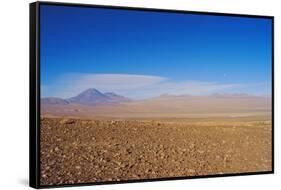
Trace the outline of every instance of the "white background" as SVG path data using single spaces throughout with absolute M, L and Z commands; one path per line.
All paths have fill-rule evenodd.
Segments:
M 28 131 L 29 127 L 28 120 L 28 100 L 29 94 L 28 90 L 29 72 L 29 11 L 29 1 L 19 0 L 2 0 L 0 6 L 0 93 L 0 189 L 7 190 L 28 189 Z M 231 13 L 251 14 L 270 15 L 275 16 L 275 75 L 275 97 L 281 96 L 281 90 L 278 86 L 281 78 L 279 59 L 281 44 L 280 40 L 281 30 L 281 4 L 279 0 L 208 0 L 201 1 L 195 0 L 125 0 L 66 0 L 72 2 L 94 4 L 102 4 L 126 6 L 134 6 L 155 8 L 178 9 L 200 11 L 207 11 Z M 275 98 L 275 157 L 275 174 L 251 176 L 200 179 L 169 181 L 163 182 L 153 182 L 126 184 L 93 186 L 72 188 L 71 189 L 95 189 L 99 190 L 132 189 L 215 189 L 217 190 L 222 189 L 277 189 L 281 187 L 281 178 L 279 161 L 280 157 L 278 149 L 280 145 L 279 127 L 281 123 L 280 111 L 281 107 L 279 99 Z

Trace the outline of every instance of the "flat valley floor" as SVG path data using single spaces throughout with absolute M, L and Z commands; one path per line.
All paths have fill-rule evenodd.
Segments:
M 189 176 L 193 176 L 268 171 L 272 171 L 272 129 L 271 116 L 251 116 L 221 117 L 173 118 L 166 119 L 158 118 L 125 118 L 121 119 L 105 118 L 82 119 L 41 117 L 41 157 L 41 174 L 40 179 L 41 185 L 52 185 L 82 183 L 146 179 Z

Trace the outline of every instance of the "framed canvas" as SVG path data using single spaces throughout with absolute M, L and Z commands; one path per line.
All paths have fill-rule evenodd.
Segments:
M 36 188 L 136 182 L 259 174 L 274 173 L 274 17 L 268 16 L 248 15 L 125 7 L 61 3 L 47 2 L 30 3 L 30 186 Z

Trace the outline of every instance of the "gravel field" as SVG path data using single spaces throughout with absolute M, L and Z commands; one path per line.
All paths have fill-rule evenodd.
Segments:
M 95 182 L 129 180 L 174 177 L 251 172 L 270 171 L 272 164 L 271 125 L 270 118 L 258 116 L 256 117 L 226 118 L 194 118 L 148 119 L 113 119 L 107 118 L 91 119 L 51 118 L 42 117 L 41 122 L 41 178 L 41 185 L 51 185 Z

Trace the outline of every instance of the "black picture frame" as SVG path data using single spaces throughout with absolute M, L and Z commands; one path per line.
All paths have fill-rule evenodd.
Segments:
M 153 181 L 176 180 L 184 179 L 205 178 L 249 175 L 268 174 L 274 174 L 274 17 L 272 16 L 253 15 L 225 13 L 209 12 L 178 10 L 161 9 L 151 8 L 129 7 L 120 6 L 98 5 L 71 3 L 64 3 L 39 1 L 30 4 L 30 18 L 29 22 L 30 32 L 30 62 L 29 101 L 29 124 L 30 122 L 29 131 L 29 186 L 35 188 L 50 188 L 57 187 L 80 186 L 90 185 L 109 184 L 129 183 L 136 182 L 149 182 Z M 114 181 L 90 183 L 67 184 L 59 185 L 40 185 L 40 26 L 40 5 L 53 5 L 60 6 L 83 7 L 87 7 L 124 10 L 133 10 L 157 12 L 178 13 L 188 13 L 204 15 L 230 16 L 235 17 L 261 18 L 270 19 L 272 23 L 272 32 L 271 36 L 272 48 L 272 114 L 272 170 L 263 172 L 236 173 L 230 174 L 222 174 L 197 176 L 175 177 L 151 179 L 134 180 L 124 181 Z

